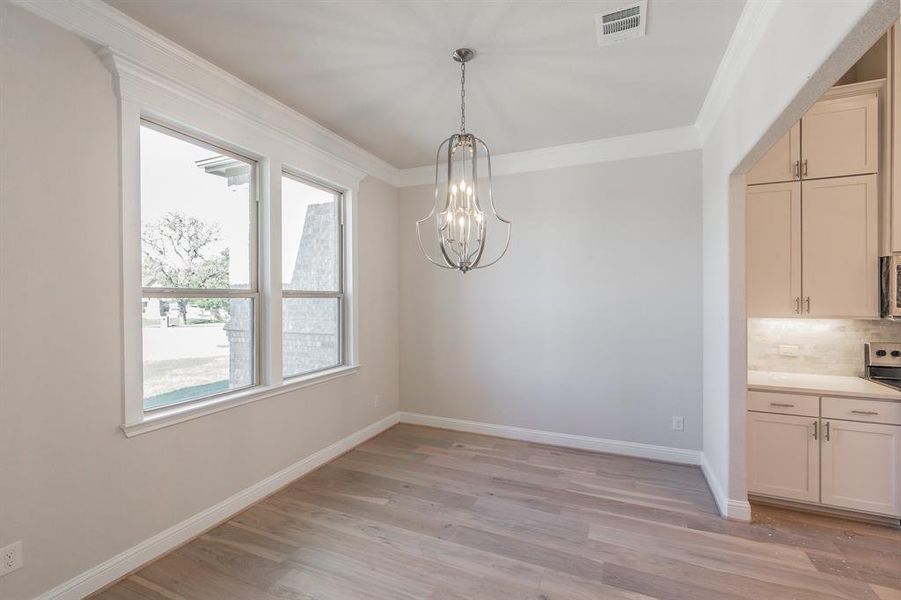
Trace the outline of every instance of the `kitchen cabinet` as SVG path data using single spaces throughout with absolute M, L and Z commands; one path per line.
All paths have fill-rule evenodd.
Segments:
M 754 185 L 878 173 L 888 165 L 880 164 L 880 102 L 885 91 L 885 78 L 835 87 L 825 94 L 758 162 L 746 175 L 746 184 Z
M 880 222 L 880 212 L 888 214 L 886 207 L 880 208 L 880 186 L 885 187 L 890 168 L 880 162 L 880 103 L 885 92 L 885 79 L 833 87 L 763 158 L 746 176 L 746 253 L 747 315 L 758 317 L 879 318 L 879 280 L 880 226 L 888 233 L 890 226 Z M 883 234 L 883 250 L 889 245 Z
M 818 419 L 813 417 L 755 412 L 748 412 L 748 489 L 755 493 L 790 499 L 815 502 L 819 500 Z
M 801 280 L 801 182 L 753 186 L 748 188 L 746 199 L 747 241 L 747 312 L 750 317 L 786 317 L 800 315 Z
M 746 248 L 747 315 L 751 317 L 879 318 L 878 180 L 874 174 L 830 179 L 748 186 L 746 197 Z
M 801 176 L 806 179 L 824 178 L 877 173 L 879 169 L 879 95 L 866 84 L 852 84 L 836 89 L 814 105 L 801 119 Z M 857 87 L 867 91 L 857 94 Z
M 786 182 L 800 179 L 801 141 L 801 128 L 799 122 L 775 144 L 760 160 L 746 176 L 746 183 L 750 185 L 767 183 Z
M 801 293 L 803 316 L 879 318 L 879 287 L 877 179 L 875 175 L 867 175 L 802 182 L 802 246 L 801 250 L 802 274 Z
M 901 515 L 901 430 L 900 426 L 837 420 L 824 420 L 822 426 L 823 436 L 821 456 L 822 482 L 822 503 L 831 506 L 874 513 Z
M 846 398 L 753 390 L 749 390 L 747 420 L 747 483 L 749 494 L 886 516 L 901 517 L 901 402 L 858 398 Z M 833 414 L 847 418 L 836 419 Z

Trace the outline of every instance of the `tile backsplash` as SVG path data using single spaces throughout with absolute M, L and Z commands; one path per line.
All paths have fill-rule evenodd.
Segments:
M 748 365 L 751 370 L 858 376 L 863 374 L 864 343 L 868 341 L 901 342 L 901 321 L 875 320 L 814 319 L 748 319 Z

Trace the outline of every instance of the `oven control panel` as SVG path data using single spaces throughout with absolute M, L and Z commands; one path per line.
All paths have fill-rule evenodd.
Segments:
M 901 343 L 875 342 L 871 342 L 865 345 L 865 350 L 866 354 L 865 358 L 867 366 L 888 366 L 901 367 Z

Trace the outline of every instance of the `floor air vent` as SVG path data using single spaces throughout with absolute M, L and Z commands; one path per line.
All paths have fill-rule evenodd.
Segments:
M 612 11 L 596 15 L 596 22 L 598 45 L 603 46 L 643 36 L 646 30 L 647 8 L 647 0 L 640 0 L 631 4 L 623 6 Z

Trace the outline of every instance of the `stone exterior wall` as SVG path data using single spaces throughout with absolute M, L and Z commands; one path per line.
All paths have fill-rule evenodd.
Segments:
M 286 378 L 338 364 L 340 357 L 338 326 L 339 301 L 329 298 L 284 298 L 283 303 L 283 371 Z M 337 202 L 308 205 L 294 270 L 288 289 L 320 291 L 332 291 L 338 288 Z M 232 301 L 230 319 L 225 328 L 228 336 L 230 352 L 230 387 L 247 386 L 252 369 L 252 333 L 253 315 L 248 302 Z

